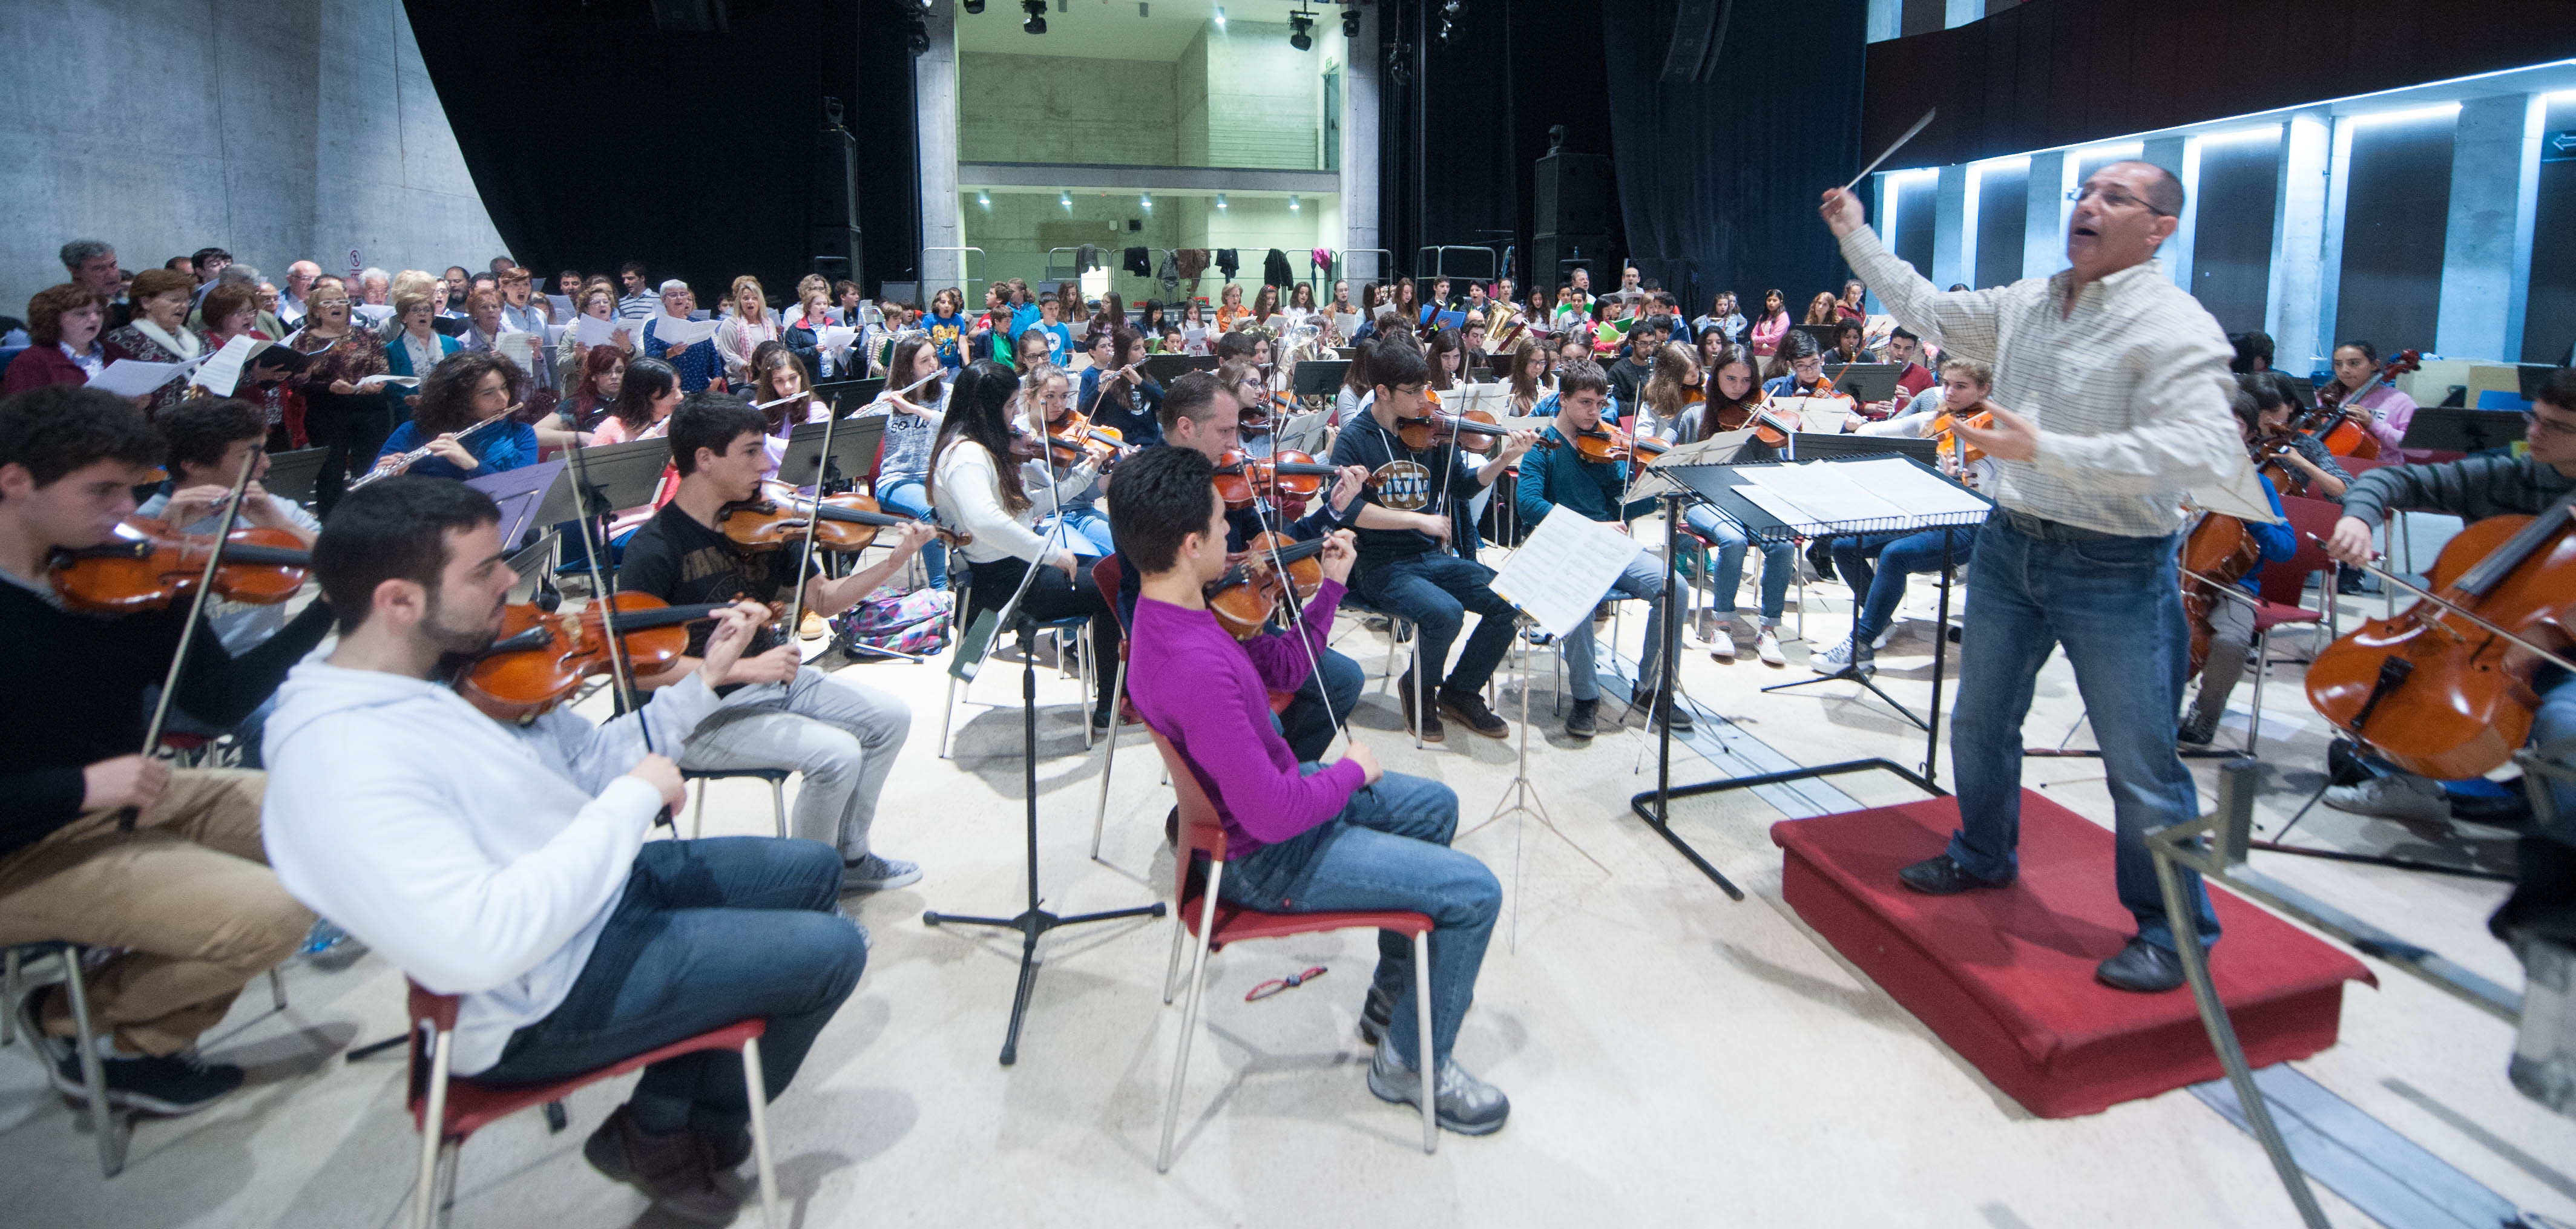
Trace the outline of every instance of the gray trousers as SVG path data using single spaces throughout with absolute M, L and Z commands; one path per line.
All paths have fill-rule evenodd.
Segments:
M 911 713 L 900 699 L 852 682 L 843 682 L 809 666 L 802 668 L 790 684 L 746 687 L 728 696 L 688 739 L 678 763 L 688 769 L 787 768 L 802 775 L 791 826 L 792 835 L 833 845 L 846 860 L 865 857 L 878 798 L 909 732 Z

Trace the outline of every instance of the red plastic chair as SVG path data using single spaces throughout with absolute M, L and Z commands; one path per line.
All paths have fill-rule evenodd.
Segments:
M 409 985 L 409 1015 L 412 1022 L 410 1086 L 406 1101 L 422 1137 L 419 1182 L 412 1220 L 413 1229 L 429 1229 L 434 1201 L 441 1216 L 452 1206 L 456 1153 L 469 1136 L 488 1124 L 525 1109 L 562 1100 L 576 1090 L 679 1055 L 719 1048 L 741 1052 L 762 1203 L 762 1225 L 777 1227 L 776 1180 L 764 1114 L 765 1088 L 757 1040 L 765 1033 L 765 1020 L 749 1019 L 637 1055 L 613 1065 L 549 1084 L 503 1087 L 450 1078 L 452 1038 L 460 997 L 434 994 L 413 981 Z M 425 1125 L 434 1119 L 441 1125 L 434 1133 Z
M 1433 923 L 1426 914 L 1407 911 L 1356 911 L 1270 914 L 1226 903 L 1218 898 L 1228 851 L 1222 821 L 1187 761 L 1158 731 L 1153 739 L 1168 768 L 1179 802 L 1181 844 L 1175 858 L 1175 923 L 1163 1002 L 1173 1002 L 1184 934 L 1197 936 L 1157 1161 L 1157 1172 L 1168 1172 L 1190 1052 L 1197 1031 L 1208 954 L 1232 942 L 1361 928 L 1401 932 L 1412 938 L 1418 1015 L 1420 1093 L 1425 1153 L 1435 1153 L 1438 1133 L 1433 1062 L 1427 1060 L 1433 1032 L 1427 946 Z M 1194 855 L 1203 853 L 1209 858 L 1203 885 L 1192 884 Z
M 2333 607 L 2334 563 L 2314 539 L 2329 536 L 2342 514 L 2339 504 L 2296 496 L 2282 496 L 2282 505 L 2298 547 L 2290 560 L 2266 564 L 2255 573 L 2259 596 L 2253 613 L 2256 636 L 2255 680 L 2246 754 L 2254 754 L 2262 712 L 2261 700 L 2268 667 L 2269 637 L 2273 628 L 2289 625 L 2317 625 L 2327 620 Z M 2326 573 L 2319 587 L 2319 609 L 2302 606 L 2309 577 L 2321 571 Z

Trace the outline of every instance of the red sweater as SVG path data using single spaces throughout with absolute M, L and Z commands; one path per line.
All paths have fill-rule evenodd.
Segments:
M 4 375 L 0 375 L 0 396 L 61 383 L 86 384 L 88 375 L 57 345 L 29 346 L 9 362 Z

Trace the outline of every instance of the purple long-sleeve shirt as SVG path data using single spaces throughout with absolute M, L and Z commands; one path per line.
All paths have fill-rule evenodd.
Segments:
M 1347 758 L 1311 775 L 1301 775 L 1298 760 L 1276 728 L 1268 701 L 1269 691 L 1301 687 L 1324 650 L 1324 638 L 1344 589 L 1328 578 L 1307 606 L 1301 623 L 1303 644 L 1296 635 L 1264 636 L 1237 643 L 1206 609 L 1191 609 L 1139 596 L 1129 641 L 1127 696 L 1145 723 L 1179 750 L 1221 814 L 1231 858 L 1289 839 L 1336 816 L 1365 781 L 1365 770 Z

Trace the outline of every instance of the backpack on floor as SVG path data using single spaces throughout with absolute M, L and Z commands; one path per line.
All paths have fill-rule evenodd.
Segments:
M 867 657 L 867 649 L 880 649 L 917 656 L 928 656 L 947 647 L 953 596 L 948 590 L 925 588 L 906 592 L 881 589 L 831 621 L 837 640 L 845 650 Z

